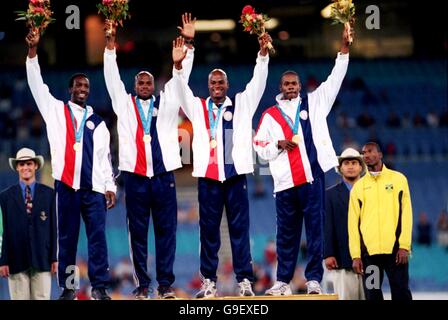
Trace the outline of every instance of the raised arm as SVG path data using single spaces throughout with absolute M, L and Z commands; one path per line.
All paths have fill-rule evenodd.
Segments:
M 186 79 L 188 84 L 190 74 L 191 74 L 194 56 L 194 50 L 195 26 L 196 18 L 192 18 L 191 13 L 184 13 L 182 16 L 182 26 L 176 27 L 180 30 L 181 35 L 184 39 L 184 44 L 188 49 L 187 54 L 183 62 L 182 61 L 182 66 L 184 70 L 183 75 Z
M 176 68 L 176 60 L 178 60 L 178 70 L 182 69 L 181 76 L 185 78 L 186 83 L 188 83 L 190 74 L 191 74 L 194 57 L 194 47 L 195 25 L 196 18 L 192 19 L 191 17 L 191 13 L 184 13 L 182 16 L 182 22 L 183 26 L 177 26 L 181 33 L 181 37 L 179 37 L 173 41 L 173 49 L 172 53 L 174 66 L 173 69 L 173 77 L 165 84 L 164 91 L 164 95 L 170 98 L 174 98 L 178 93 L 176 90 L 177 86 L 175 82 L 174 75 Z M 177 45 L 183 45 L 180 47 Z
M 252 116 L 255 112 L 261 99 L 265 89 L 268 73 L 268 68 L 269 58 L 267 46 L 267 42 L 273 42 L 269 34 L 265 32 L 264 36 L 258 39 L 260 47 L 260 50 L 257 57 L 256 64 L 252 78 L 248 84 L 243 92 L 241 93 L 242 105 L 244 108 L 248 108 Z
M 115 47 L 116 43 L 115 41 L 116 37 L 116 23 L 111 21 L 106 21 L 105 30 L 111 29 L 113 31 L 111 33 L 105 32 L 106 44 L 104 55 L 104 76 L 107 89 L 112 101 L 112 106 L 116 114 L 119 113 L 121 108 L 126 104 L 127 94 L 124 83 L 122 81 L 119 73 L 119 69 L 116 60 L 116 51 Z
M 40 68 L 38 61 L 37 51 L 37 47 L 40 40 L 39 32 L 32 30 L 31 29 L 25 39 L 28 46 L 28 54 L 26 59 L 26 63 L 27 81 L 34 99 L 41 114 L 46 122 L 47 115 L 51 112 L 51 107 L 60 101 L 52 96 L 47 85 L 43 81 Z
M 349 58 L 349 32 L 354 38 L 354 33 L 353 28 L 345 27 L 342 36 L 342 40 L 341 49 L 337 56 L 335 65 L 327 79 L 313 92 L 309 94 L 310 98 L 318 100 L 318 104 L 322 109 L 317 111 L 324 117 L 328 115 L 336 98 L 348 68 Z
M 189 119 L 191 121 L 193 121 L 194 115 L 194 109 L 195 97 L 193 93 L 189 87 L 186 79 L 184 75 L 183 63 L 182 62 L 185 58 L 186 54 L 183 47 L 184 43 L 184 39 L 182 37 L 178 37 L 177 39 L 173 41 L 173 61 L 174 65 L 173 72 L 173 84 L 178 85 L 178 96 L 181 108 Z

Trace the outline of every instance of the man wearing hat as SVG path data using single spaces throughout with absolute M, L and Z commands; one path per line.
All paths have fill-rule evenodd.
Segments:
M 355 273 L 352 269 L 352 261 L 349 250 L 348 239 L 348 211 L 349 207 L 350 191 L 355 183 L 359 180 L 362 174 L 366 171 L 364 162 L 359 152 L 352 148 L 346 148 L 338 158 L 339 164 L 336 168 L 336 172 L 341 175 L 342 181 L 326 190 L 324 237 L 324 256 L 326 268 L 331 271 L 334 290 L 338 295 L 340 300 L 364 300 L 364 293 L 361 276 Z
M 51 273 L 57 273 L 57 236 L 55 198 L 54 190 L 47 186 L 36 182 L 36 172 L 42 168 L 44 163 L 43 157 L 35 154 L 34 150 L 23 148 L 17 152 L 16 158 L 9 158 L 9 164 L 12 170 L 17 171 L 19 176 L 19 183 L 8 188 L 0 193 L 0 205 L 2 214 L 3 226 L 2 243 L 0 255 L 0 276 L 8 278 L 10 297 L 14 300 L 49 300 L 51 291 Z

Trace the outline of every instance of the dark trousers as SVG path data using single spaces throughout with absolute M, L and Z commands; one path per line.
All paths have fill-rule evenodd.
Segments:
M 402 264 L 398 265 L 395 263 L 396 255 L 396 250 L 391 254 L 366 255 L 362 258 L 364 270 L 363 283 L 367 301 L 368 300 L 384 300 L 382 291 L 381 289 L 384 277 L 384 270 L 388 276 L 391 292 L 392 300 L 412 300 L 412 295 L 409 286 L 409 281 L 408 264 Z M 379 270 L 379 288 L 373 288 L 372 270 Z M 370 266 L 374 266 L 379 267 L 371 270 L 367 269 Z
M 276 193 L 277 227 L 277 253 L 278 259 L 277 276 L 277 280 L 282 282 L 289 283 L 293 277 L 298 257 L 300 247 L 302 226 L 303 220 L 305 220 L 305 227 L 307 243 L 307 254 L 308 260 L 305 272 L 305 276 L 308 281 L 315 280 L 319 282 L 322 280 L 323 272 L 322 262 L 323 256 L 323 228 L 325 185 L 324 180 L 324 175 L 321 175 L 310 184 L 309 183 L 298 186 Z
M 240 282 L 246 277 L 250 282 L 254 280 L 250 250 L 249 227 L 249 205 L 247 189 L 246 175 L 239 175 L 222 182 L 217 181 L 206 178 L 198 178 L 198 191 L 200 215 L 200 240 L 201 244 L 200 261 L 201 264 L 200 269 L 202 276 L 216 282 L 217 278 L 217 270 L 219 261 L 218 254 L 221 242 L 220 237 L 220 227 L 224 206 L 226 210 L 232 252 L 233 266 L 237 281 Z
M 81 216 L 85 224 L 88 243 L 88 275 L 93 288 L 107 287 L 110 281 L 107 246 L 105 231 L 107 206 L 104 194 L 89 190 L 83 189 L 76 191 L 59 181 L 55 181 L 55 185 L 57 206 L 58 224 L 58 283 L 61 288 L 70 287 L 66 283 L 67 278 L 73 274 L 73 269 L 67 267 L 76 266 L 76 258 Z
M 132 173 L 127 172 L 123 172 L 126 200 L 128 231 L 130 239 L 130 250 L 131 258 L 135 271 L 134 279 L 137 287 L 148 288 L 151 281 L 147 271 L 148 247 L 148 233 L 150 218 L 152 214 L 155 239 L 156 271 L 156 275 L 159 286 L 170 286 L 175 280 L 173 269 L 176 247 L 177 211 L 177 204 L 174 174 L 171 172 L 164 173 L 150 178 Z

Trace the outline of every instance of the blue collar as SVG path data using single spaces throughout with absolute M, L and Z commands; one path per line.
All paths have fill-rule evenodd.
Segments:
M 26 185 L 23 181 L 19 181 L 20 186 L 22 191 L 23 198 L 25 201 L 25 191 Z M 34 194 L 36 183 L 36 181 L 34 181 L 34 182 L 30 184 L 32 198 L 34 199 Z
M 343 181 L 343 182 L 349 191 L 351 191 L 351 190 L 353 186 L 349 183 L 344 180 Z

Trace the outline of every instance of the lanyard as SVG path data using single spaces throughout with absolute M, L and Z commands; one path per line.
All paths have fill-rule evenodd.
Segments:
M 87 117 L 87 106 L 85 109 L 81 124 L 80 125 L 78 130 L 77 131 L 74 115 L 71 108 L 69 104 L 67 102 L 67 105 L 69 109 L 72 122 L 74 129 L 76 143 L 80 143 L 82 135 L 83 135 L 84 128 Z
M 215 140 L 217 128 L 219 123 L 219 120 L 223 107 L 218 108 L 218 112 L 216 118 L 214 118 L 213 109 L 213 102 L 211 98 L 210 98 L 208 102 L 208 112 L 210 127 L 210 135 L 212 140 Z
M 299 120 L 300 113 L 301 103 L 299 102 L 296 112 L 296 114 L 294 124 L 293 124 L 291 120 L 278 105 L 277 103 L 276 106 L 276 107 L 280 112 L 282 116 L 288 124 L 290 128 L 293 132 L 293 135 L 297 135 L 299 130 L 300 124 L 300 118 Z
M 150 133 L 151 124 L 152 120 L 154 105 L 154 101 L 152 97 L 151 96 L 150 102 L 150 106 L 148 110 L 147 116 L 145 117 L 142 106 L 141 107 L 140 99 L 137 97 L 135 98 L 138 110 L 142 123 L 145 135 L 149 135 Z

